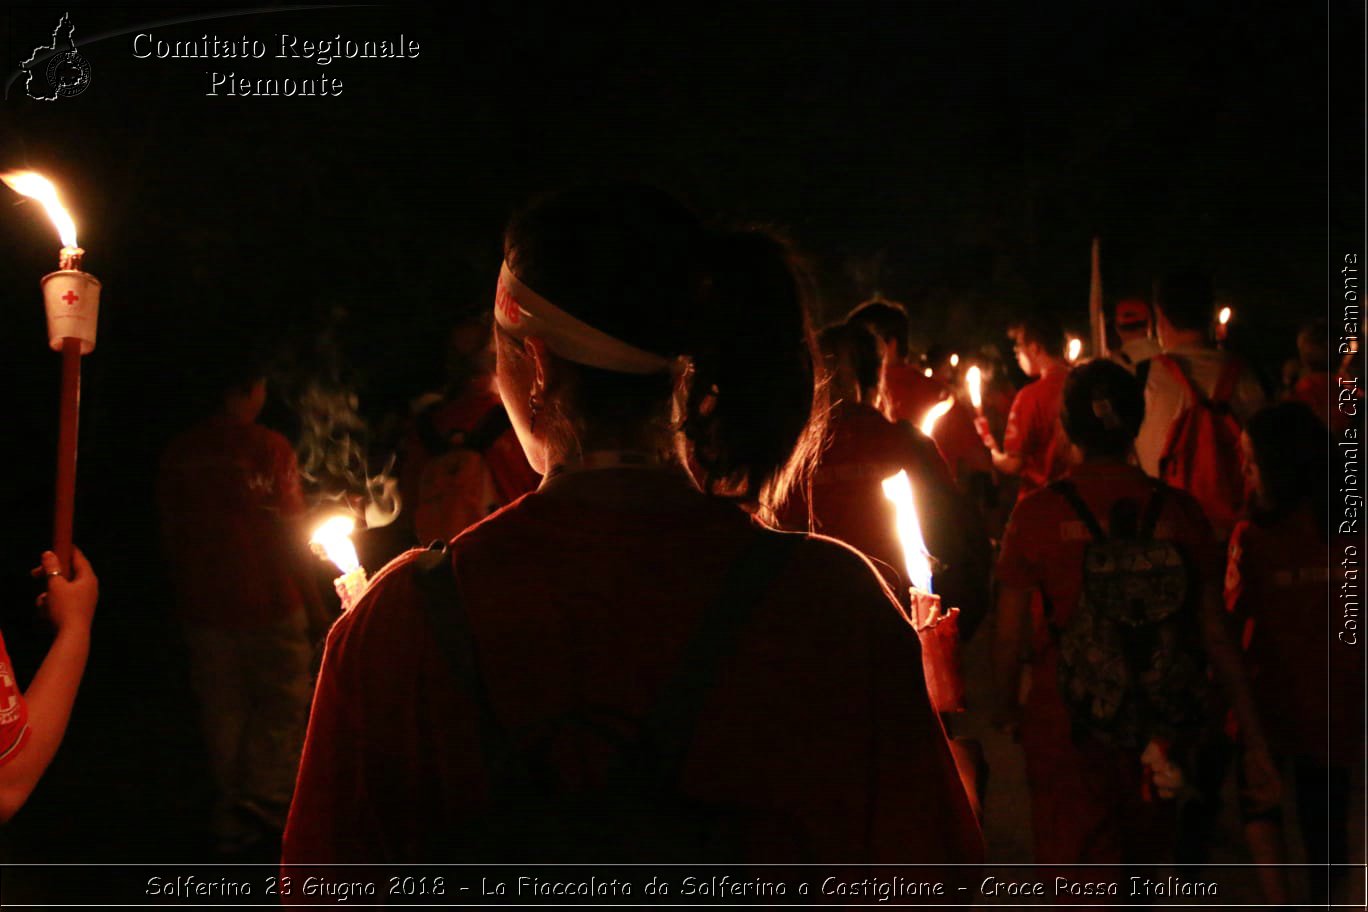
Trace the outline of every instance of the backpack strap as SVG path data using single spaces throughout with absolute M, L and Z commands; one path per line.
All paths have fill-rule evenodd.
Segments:
M 1153 356 L 1142 361 L 1136 366 L 1134 374 L 1142 391 L 1146 388 L 1152 365 Z
M 1151 360 L 1159 363 L 1177 380 L 1187 393 L 1191 401 L 1195 404 L 1203 404 L 1207 403 L 1207 398 L 1195 385 L 1177 361 L 1165 354 L 1154 355 Z
M 505 730 L 495 714 L 484 677 L 480 669 L 477 651 L 464 602 L 457 588 L 451 554 L 445 542 L 435 540 L 417 562 L 416 582 L 423 596 L 423 607 L 436 641 L 452 672 L 469 691 L 476 704 L 481 749 L 492 773 L 496 763 L 509 749 L 509 740 Z
M 705 612 L 674 673 L 646 719 L 644 729 L 652 734 L 660 754 L 661 781 L 673 781 L 678 775 L 685 754 L 693 739 L 694 724 L 720 664 L 734 650 L 735 640 L 761 601 L 768 586 L 785 566 L 796 543 L 807 537 L 799 533 L 780 533 L 766 530 L 758 535 L 729 569 L 717 601 Z M 493 772 L 512 749 L 506 731 L 496 717 L 480 665 L 466 610 L 455 581 L 451 556 L 444 542 L 434 542 L 418 562 L 417 582 L 424 597 L 424 608 L 436 639 L 454 674 L 468 687 L 476 703 L 482 751 Z
M 1048 487 L 1063 498 L 1086 526 L 1090 534 L 1096 542 L 1103 542 L 1107 540 L 1107 535 L 1095 517 L 1085 504 L 1074 485 L 1071 481 L 1065 479 L 1051 483 Z
M 1143 540 L 1148 540 L 1153 538 L 1164 504 L 1166 492 L 1170 489 L 1164 483 L 1156 483 L 1154 492 L 1147 505 L 1138 528 L 1138 537 Z
M 807 537 L 800 533 L 783 533 L 764 529 L 731 566 L 724 580 L 718 599 L 704 614 L 692 638 L 687 644 L 672 676 L 666 683 L 645 721 L 645 730 L 652 736 L 659 755 L 659 775 L 662 782 L 676 782 L 693 739 L 697 719 L 723 661 L 734 652 L 739 636 L 764 598 L 765 592 L 785 567 L 795 546 Z

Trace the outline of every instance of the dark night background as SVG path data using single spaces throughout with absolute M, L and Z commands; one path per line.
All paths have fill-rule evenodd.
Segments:
M 1362 6 L 1248 3 L 1045 3 L 1004 6 L 929 4 L 606 5 L 352 8 L 270 13 L 152 27 L 206 8 L 71 8 L 78 43 L 103 32 L 148 31 L 170 42 L 204 35 L 272 37 L 416 38 L 418 60 L 134 60 L 131 33 L 79 47 L 92 65 L 92 86 L 81 96 L 48 104 L 25 98 L 22 77 L 10 90 L 0 121 L 0 169 L 34 168 L 54 179 L 75 214 L 88 269 L 104 282 L 98 349 L 85 361 L 77 535 L 103 580 L 92 659 L 66 742 L 47 779 L 1 839 L 11 860 L 195 860 L 207 782 L 157 551 L 153 486 L 158 453 L 191 418 L 208 358 L 250 336 L 276 346 L 293 376 L 326 376 L 353 389 L 373 426 L 440 381 L 446 313 L 491 299 L 503 221 L 529 194 L 595 176 L 640 176 L 676 190 L 704 212 L 782 226 L 812 258 L 819 272 L 824 317 L 840 314 L 876 288 L 910 306 L 918 339 L 966 346 L 1000 341 L 1007 318 L 1027 304 L 1051 308 L 1078 332 L 1086 329 L 1090 238 L 1101 236 L 1106 296 L 1146 295 L 1156 274 L 1188 263 L 1209 267 L 1270 374 L 1292 353 L 1296 325 L 1325 311 L 1328 227 L 1349 251 L 1360 247 Z M 58 241 L 36 205 L 0 206 L 0 277 L 5 327 L 0 333 L 6 544 L 0 554 L 0 619 L 22 677 L 30 675 L 46 646 L 26 571 L 48 540 L 58 358 L 47 350 L 38 280 L 54 267 Z M 207 98 L 209 69 L 255 76 L 342 78 L 341 98 Z M 8 9 L 0 19 L 0 69 L 12 69 L 49 35 L 65 7 Z M 1336 16 L 1333 85 L 1347 97 L 1327 102 L 1327 15 Z M 1332 224 L 1327 226 L 1327 122 L 1335 151 Z M 292 431 L 291 411 L 277 398 L 266 421 Z

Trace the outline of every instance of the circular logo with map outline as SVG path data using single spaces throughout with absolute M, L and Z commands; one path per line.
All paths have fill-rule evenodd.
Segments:
M 73 97 L 81 94 L 90 86 L 91 64 L 76 50 L 69 50 L 54 55 L 49 61 L 46 68 L 46 78 L 56 97 Z

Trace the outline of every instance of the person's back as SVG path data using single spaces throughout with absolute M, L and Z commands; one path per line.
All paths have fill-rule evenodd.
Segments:
M 294 453 L 284 436 L 254 423 L 267 398 L 264 375 L 249 364 L 239 375 L 225 380 L 220 413 L 208 417 L 172 441 L 163 457 L 158 491 L 163 543 L 187 650 L 191 684 L 199 700 L 203 736 L 217 795 L 209 826 L 218 852 L 231 858 L 269 846 L 277 840 L 284 825 L 307 716 L 314 644 L 309 625 L 322 625 L 321 599 L 306 568 L 304 538 L 299 523 L 305 507 Z
M 1167 349 L 1159 357 L 1171 359 L 1199 391 L 1209 399 L 1216 390 L 1219 382 L 1227 370 L 1238 370 L 1229 404 L 1230 412 L 1242 424 L 1265 403 L 1264 391 L 1253 371 L 1234 355 L 1199 343 L 1191 343 Z M 1174 422 L 1192 403 L 1183 382 L 1160 364 L 1158 357 L 1149 359 L 1145 390 L 1146 418 L 1135 443 L 1138 463 L 1147 474 L 1158 478 L 1161 458 Z
M 1191 783 L 1200 771 L 1193 756 L 1215 719 L 1197 692 L 1208 663 L 1244 725 L 1261 734 L 1236 656 L 1219 619 L 1220 551 L 1200 506 L 1193 497 L 1156 481 L 1125 461 L 1145 411 L 1137 381 L 1117 364 L 1100 359 L 1074 369 L 1065 392 L 1063 424 L 1083 459 L 1062 481 L 1028 495 L 1018 504 L 1006 530 L 998 570 L 1000 588 L 994 650 L 1002 718 L 1021 716 L 1021 737 L 1031 792 L 1037 864 L 1162 862 L 1175 850 L 1174 797 L 1181 767 Z M 1031 689 L 1023 707 L 1017 707 L 1022 638 L 1033 591 L 1042 594 L 1037 615 L 1029 619 L 1033 638 Z M 1163 612 L 1125 633 L 1115 598 L 1118 592 L 1145 592 L 1143 607 Z M 1271 763 L 1256 741 L 1245 761 L 1262 789 Z M 1127 545 L 1147 548 L 1144 565 L 1124 557 Z M 1177 566 L 1181 589 L 1170 568 Z
M 978 836 L 940 729 L 927 701 L 915 635 L 861 557 L 829 541 L 800 542 L 708 688 L 678 788 L 699 802 L 747 808 L 759 822 L 740 861 L 962 862 L 976 857 Z M 728 571 L 756 536 L 769 535 L 733 506 L 700 495 L 683 479 L 640 479 L 660 506 L 646 511 L 603 509 L 553 493 L 531 494 L 453 541 L 455 577 L 470 620 L 483 677 L 500 723 L 512 733 L 556 732 L 553 757 L 567 785 L 590 783 L 614 757 L 599 740 L 565 721 L 587 710 L 630 726 L 647 714 Z M 287 861 L 406 862 L 430 857 L 433 844 L 488 804 L 487 771 L 470 694 L 459 685 L 429 633 L 411 557 L 391 566 L 329 638 L 331 668 L 315 699 L 310 777 L 301 780 L 285 848 Z M 354 801 L 335 802 L 336 793 L 365 782 Z
M 829 418 L 829 439 L 811 479 L 811 500 L 799 493 L 784 506 L 779 518 L 786 529 L 808 529 L 811 516 L 811 530 L 846 542 L 873 559 L 889 585 L 905 585 L 902 547 L 896 533 L 896 511 L 883 493 L 881 481 L 903 469 L 909 472 L 928 549 L 937 560 L 933 586 L 947 604 L 961 609 L 961 629 L 967 638 L 987 612 L 989 557 L 987 537 L 976 509 L 957 492 L 934 442 L 906 423 L 891 423 L 870 407 L 856 403 L 840 403 Z
M 839 544 L 761 530 L 743 509 L 768 514 L 818 436 L 814 358 L 798 277 L 784 246 L 763 234 L 710 232 L 671 198 L 645 188 L 613 186 L 565 192 L 528 209 L 509 226 L 495 307 L 499 391 L 530 463 L 545 479 L 540 488 L 453 540 L 449 590 L 419 589 L 413 554 L 389 566 L 330 636 L 284 846 L 286 868 L 332 862 L 456 861 L 481 847 L 450 848 L 481 829 L 526 820 L 511 834 L 531 862 L 580 855 L 609 866 L 667 833 L 612 813 L 645 777 L 657 798 L 708 806 L 744 822 L 726 862 L 979 862 L 978 832 L 923 681 L 916 638 L 867 561 Z M 700 629 L 712 659 L 676 706 L 678 676 L 699 673 L 693 650 Z M 683 768 L 641 767 L 662 748 L 659 738 L 682 745 Z M 564 834 L 596 821 L 606 842 L 568 845 Z M 656 861 L 696 860 L 682 831 L 671 855 Z M 537 807 L 507 782 L 531 783 Z M 733 573 L 754 578 L 738 590 Z
M 896 519 L 892 504 L 883 496 L 880 481 L 911 465 L 924 463 L 927 470 L 944 473 L 933 444 L 924 459 L 915 452 L 910 429 L 892 424 L 871 407 L 857 403 L 840 403 L 833 409 L 828 426 L 829 440 L 811 480 L 811 499 L 799 490 L 783 507 L 779 520 L 785 529 L 808 530 L 811 517 L 811 530 L 844 541 L 872 559 L 890 585 L 897 585 L 902 575 L 902 554 L 896 531 Z
M 1171 361 L 1203 397 L 1211 398 L 1225 378 L 1230 389 L 1227 401 L 1229 411 L 1242 426 L 1265 403 L 1265 393 L 1253 369 L 1233 354 L 1215 348 L 1206 338 L 1213 298 L 1210 282 L 1203 276 L 1192 274 L 1168 276 L 1162 284 L 1156 310 L 1159 340 L 1163 350 L 1161 356 L 1151 358 L 1137 374 L 1144 384 L 1145 419 L 1136 438 L 1135 449 L 1139 465 L 1149 476 L 1160 477 L 1161 465 L 1174 423 L 1193 403 L 1185 382 L 1164 364 L 1164 359 Z
M 177 593 L 176 604 L 186 622 L 224 628 L 262 626 L 304 613 L 312 594 L 292 557 L 299 545 L 285 540 L 291 522 L 305 511 L 294 454 L 287 440 L 275 431 L 227 414 L 216 414 L 203 420 L 174 439 L 163 456 L 158 488 L 164 545 Z

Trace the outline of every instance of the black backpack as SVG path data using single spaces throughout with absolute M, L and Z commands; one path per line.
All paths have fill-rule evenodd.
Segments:
M 1087 735 L 1124 749 L 1141 751 L 1152 738 L 1193 740 L 1210 722 L 1213 702 L 1187 561 L 1175 543 L 1153 538 L 1168 488 L 1159 483 L 1137 523 L 1133 501 L 1120 501 L 1114 506 L 1109 538 L 1068 479 L 1048 486 L 1067 501 L 1093 537 L 1084 554 L 1080 603 L 1063 628 L 1048 620 L 1058 642 L 1057 683 L 1072 720 L 1075 740 Z
M 589 708 L 551 720 L 534 731 L 509 732 L 495 716 L 453 573 L 452 560 L 441 543 L 433 543 L 418 575 L 433 630 L 458 679 L 466 684 L 477 705 L 481 747 L 490 779 L 490 800 L 483 810 L 452 827 L 436 826 L 439 837 L 426 848 L 432 862 L 518 862 L 544 864 L 736 863 L 744 854 L 744 838 L 752 827 L 763 827 L 765 834 L 783 833 L 794 841 L 795 860 L 807 860 L 799 828 L 773 812 L 699 802 L 680 793 L 679 779 L 699 712 L 716 675 L 771 581 L 782 570 L 799 535 L 763 532 L 730 569 L 718 601 L 704 615 L 678 666 L 644 720 Z M 550 756 L 556 739 L 569 733 L 581 739 L 587 734 L 612 757 L 605 775 L 592 785 L 568 786 Z

